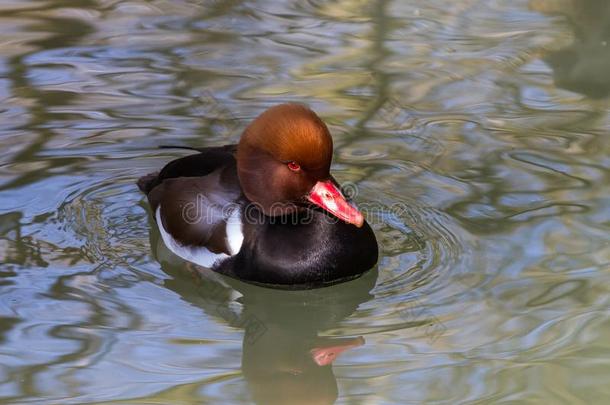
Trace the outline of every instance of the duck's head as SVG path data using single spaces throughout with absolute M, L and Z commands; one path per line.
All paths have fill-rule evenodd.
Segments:
M 332 139 L 327 127 L 315 113 L 306 107 L 298 104 L 282 104 L 269 109 L 256 118 L 246 129 L 241 138 L 236 155 L 239 181 L 245 196 L 251 201 L 259 206 L 267 216 L 276 216 L 290 214 L 300 209 L 305 204 L 315 204 L 341 220 L 359 227 L 363 225 L 364 219 L 361 213 L 347 201 L 329 172 L 333 153 Z

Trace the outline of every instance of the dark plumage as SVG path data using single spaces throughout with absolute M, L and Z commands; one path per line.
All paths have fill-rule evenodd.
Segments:
M 187 260 L 210 267 L 220 273 L 246 281 L 286 288 L 317 287 L 355 278 L 373 266 L 377 260 L 377 245 L 373 232 L 360 213 L 344 199 L 329 171 L 332 154 L 332 140 L 325 125 L 311 110 L 299 105 L 280 105 L 265 112 L 246 129 L 239 144 L 197 149 L 197 153 L 170 162 L 160 172 L 141 177 L 137 185 L 147 196 L 164 240 L 170 250 Z

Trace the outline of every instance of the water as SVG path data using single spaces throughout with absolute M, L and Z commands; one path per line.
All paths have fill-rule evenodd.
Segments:
M 7 403 L 308 403 L 369 404 L 438 403 L 606 403 L 610 398 L 610 214 L 609 181 L 610 6 L 602 0 L 317 2 L 85 0 L 77 2 L 0 0 L 0 277 L 0 398 Z M 331 127 L 336 148 L 333 170 L 365 206 L 382 248 L 379 268 L 353 283 L 302 293 L 278 292 L 199 273 L 170 255 L 160 243 L 135 180 L 185 152 L 155 149 L 159 144 L 218 145 L 237 141 L 243 126 L 268 106 L 287 101 L 307 102 Z M 311 350 L 329 346 L 351 347 L 317 365 Z

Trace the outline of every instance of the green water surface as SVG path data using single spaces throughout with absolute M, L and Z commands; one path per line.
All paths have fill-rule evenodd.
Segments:
M 610 2 L 599 0 L 322 1 L 120 0 L 0 0 L 0 402 L 15 404 L 240 404 L 455 404 L 459 403 L 608 404 L 610 393 Z M 283 292 L 245 285 L 194 269 L 169 253 L 160 242 L 134 180 L 187 152 L 156 149 L 161 144 L 208 146 L 236 142 L 244 126 L 267 107 L 283 102 L 306 102 L 328 123 L 336 145 L 332 171 L 338 180 L 348 184 L 376 232 L 380 245 L 379 267 L 357 281 L 309 292 Z M 316 348 L 352 345 L 327 366 L 313 362 Z

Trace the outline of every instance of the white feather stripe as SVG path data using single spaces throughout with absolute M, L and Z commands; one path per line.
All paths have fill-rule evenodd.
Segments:
M 227 243 L 232 255 L 234 255 L 238 253 L 242 246 L 244 237 L 243 232 L 243 225 L 241 219 L 241 211 L 237 208 L 232 211 L 230 216 L 227 218 L 226 229 L 226 235 Z
M 196 247 L 184 246 L 174 239 L 164 228 L 161 219 L 161 206 L 159 206 L 156 211 L 155 216 L 160 233 L 163 240 L 168 249 L 178 256 L 186 260 L 207 268 L 211 268 L 214 263 L 220 260 L 228 259 L 229 255 L 222 253 L 216 254 L 204 247 Z

